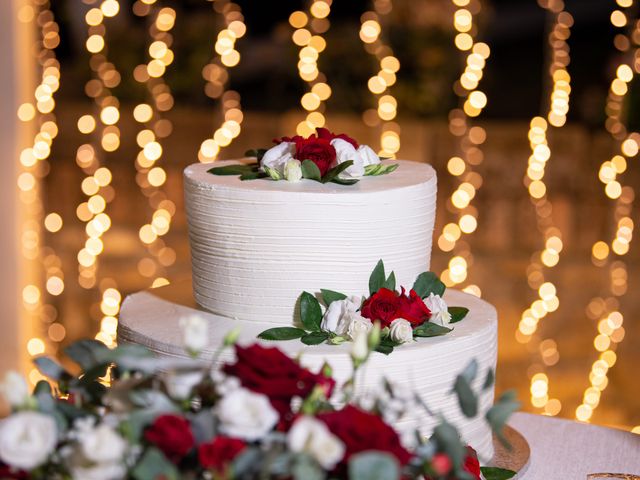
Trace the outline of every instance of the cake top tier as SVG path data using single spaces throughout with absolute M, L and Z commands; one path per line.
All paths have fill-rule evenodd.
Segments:
M 363 177 L 358 183 L 351 185 L 341 185 L 334 183 L 321 183 L 313 180 L 303 179 L 297 182 L 279 181 L 274 181 L 269 178 L 250 180 L 240 180 L 240 175 L 214 175 L 208 171 L 213 168 L 234 165 L 241 163 L 247 164 L 253 161 L 249 159 L 218 161 L 213 164 L 204 164 L 200 163 L 191 165 L 184 170 L 185 179 L 202 187 L 235 189 L 262 192 L 288 192 L 355 195 L 384 192 L 392 190 L 409 188 L 431 182 L 435 183 L 436 173 L 430 165 L 406 160 L 388 160 L 382 163 L 387 164 L 398 164 L 398 168 L 390 175 Z

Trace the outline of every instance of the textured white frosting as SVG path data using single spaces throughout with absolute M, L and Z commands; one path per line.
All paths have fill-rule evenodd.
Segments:
M 458 426 L 465 441 L 476 449 L 484 462 L 490 460 L 493 454 L 492 435 L 483 415 L 493 403 L 493 388 L 483 392 L 480 398 L 480 415 L 471 421 L 463 416 L 451 391 L 456 375 L 475 357 L 481 368 L 475 386 L 478 390 L 488 368 L 495 368 L 497 353 L 497 319 L 495 309 L 489 304 L 473 296 L 449 289 L 444 296 L 449 305 L 467 306 L 471 313 L 462 321 L 454 325 L 454 331 L 442 337 L 420 339 L 416 342 L 399 347 L 389 356 L 373 352 L 359 379 L 358 388 L 360 392 L 378 388 L 384 376 L 398 385 L 414 390 L 436 414 L 440 413 Z M 191 297 L 189 281 L 131 295 L 123 302 L 118 331 L 118 343 L 134 343 L 144 345 L 163 358 L 188 357 L 181 345 L 180 318 L 199 313 L 210 323 L 209 334 L 209 347 L 203 355 L 209 358 L 231 329 L 239 327 L 241 331 L 240 342 L 244 344 L 256 342 L 257 333 L 273 325 L 267 322 L 251 322 L 229 319 L 198 309 Z M 350 342 L 337 346 L 326 345 L 305 346 L 298 340 L 282 342 L 261 342 L 278 347 L 294 358 L 299 356 L 302 364 L 317 372 L 325 361 L 330 364 L 339 383 L 351 377 Z M 419 408 L 395 425 L 398 430 L 405 433 L 417 427 L 425 436 L 431 433 L 435 420 Z M 227 349 L 220 357 L 219 362 L 233 361 L 233 352 Z
M 399 284 L 410 288 L 416 276 L 429 268 L 436 203 L 436 173 L 430 165 L 406 161 L 392 161 L 401 165 L 390 175 L 363 178 L 356 185 L 348 186 L 304 180 L 294 183 L 267 179 L 242 181 L 236 176 L 219 176 L 207 173 L 212 164 L 193 164 L 184 171 L 185 201 L 192 255 L 194 295 L 198 304 L 215 313 L 231 318 L 262 321 L 282 325 L 292 322 L 295 302 L 303 290 L 316 291 L 322 287 L 353 295 L 367 294 L 369 276 L 379 259 L 383 259 L 388 271 L 394 270 Z M 217 161 L 214 166 L 223 166 L 240 161 Z

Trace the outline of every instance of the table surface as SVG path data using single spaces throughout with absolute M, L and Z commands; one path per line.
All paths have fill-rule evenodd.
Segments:
M 629 432 L 545 416 L 517 412 L 508 423 L 523 435 L 529 443 L 531 450 L 530 462 L 523 475 L 518 477 L 519 480 L 556 480 L 572 479 L 586 480 L 588 473 L 622 473 L 640 475 L 640 436 Z

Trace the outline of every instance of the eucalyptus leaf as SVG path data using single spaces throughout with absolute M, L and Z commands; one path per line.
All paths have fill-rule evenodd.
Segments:
M 493 369 L 490 368 L 487 372 L 484 383 L 483 384 L 482 389 L 486 391 L 494 385 L 495 377 Z
M 465 378 L 464 374 L 460 374 L 456 378 L 453 389 L 456 394 L 460 408 L 464 415 L 468 418 L 472 418 L 476 416 L 478 412 L 478 400 L 467 378 Z
M 357 183 L 358 183 L 359 179 L 346 179 L 337 177 L 333 179 L 332 178 L 331 183 L 334 183 L 342 185 L 353 185 Z
M 299 454 L 294 461 L 291 472 L 294 480 L 324 480 L 326 476 L 318 463 L 306 454 Z
M 138 480 L 156 480 L 160 478 L 164 480 L 178 480 L 180 477 L 179 473 L 174 464 L 169 461 L 160 450 L 154 447 L 148 447 L 140 460 L 131 473 L 133 479 Z
M 432 293 L 436 295 L 442 296 L 446 288 L 443 282 L 441 282 L 437 275 L 433 272 L 424 272 L 418 276 L 413 286 L 413 290 L 422 298 L 428 297 Z
M 194 414 L 189 416 L 189 419 L 196 442 L 198 444 L 204 443 L 215 437 L 215 418 L 209 409 L 204 409 Z
M 466 450 L 461 440 L 458 430 L 451 424 L 441 418 L 440 423 L 434 428 L 433 437 L 441 448 L 450 458 L 455 468 L 458 469 L 462 465 L 466 455 Z
M 276 341 L 281 340 L 287 340 L 296 339 L 300 338 L 306 334 L 306 331 L 302 329 L 293 327 L 276 327 L 264 331 L 259 334 L 258 338 L 266 340 L 272 340 Z
M 329 338 L 329 333 L 325 332 L 312 332 L 307 334 L 301 338 L 302 343 L 309 345 L 317 345 L 322 343 Z
M 300 297 L 300 318 L 303 326 L 307 331 L 317 332 L 321 330 L 322 313 L 319 301 L 311 294 L 307 292 L 303 292 Z
M 467 382 L 471 384 L 475 379 L 477 375 L 478 371 L 478 363 L 476 359 L 472 359 L 460 374 Z
M 392 271 L 389 275 L 384 284 L 383 287 L 390 290 L 395 291 L 396 287 L 396 281 L 395 272 Z
M 453 330 L 439 325 L 432 322 L 426 322 L 413 330 L 414 337 L 432 337 L 444 335 L 452 331 Z
M 465 307 L 459 307 L 453 306 L 455 307 L 450 307 L 449 306 L 448 311 L 451 316 L 450 323 L 456 323 L 464 319 L 467 315 L 469 311 L 469 309 Z
M 259 448 L 253 447 L 249 447 L 240 453 L 233 461 L 231 465 L 231 478 L 254 478 L 257 476 L 251 474 L 255 472 L 255 467 L 260 465 L 264 456 L 263 452 Z
M 67 381 L 73 377 L 59 364 L 49 357 L 45 356 L 41 356 L 34 359 L 33 361 L 36 366 L 41 373 L 46 376 L 56 381 Z
M 99 364 L 105 364 L 105 359 L 109 354 L 109 349 L 101 342 L 91 339 L 83 339 L 73 343 L 64 349 L 65 354 L 71 358 L 76 363 L 85 371 L 86 371 Z
M 333 179 L 338 178 L 341 173 L 354 164 L 353 160 L 349 160 L 338 165 L 329 170 L 322 178 L 322 183 L 327 183 L 332 181 Z
M 511 415 L 520 408 L 520 402 L 517 401 L 515 391 L 511 390 L 502 394 L 497 401 L 486 413 L 486 418 L 493 431 L 507 448 L 511 448 L 503 433 L 503 429 Z
M 308 159 L 304 159 L 301 164 L 302 174 L 303 178 L 314 180 L 320 182 L 321 180 L 321 173 L 317 165 L 312 161 Z
M 386 280 L 384 264 L 382 260 L 379 260 L 370 276 L 369 281 L 369 289 L 370 295 L 373 295 L 384 286 Z
M 347 297 L 345 294 L 325 289 L 321 289 L 322 299 L 326 306 L 329 306 L 332 302 L 346 299 Z
M 481 467 L 480 469 L 484 479 L 487 480 L 507 480 L 513 478 L 517 472 L 511 470 L 494 467 Z
M 401 474 L 400 466 L 396 458 L 387 453 L 370 451 L 356 454 L 351 457 L 348 464 L 349 480 L 396 480 L 400 478 Z
M 35 387 L 34 386 L 33 395 L 45 394 L 52 395 L 52 390 L 50 385 L 48 382 L 44 380 L 39 380 Z

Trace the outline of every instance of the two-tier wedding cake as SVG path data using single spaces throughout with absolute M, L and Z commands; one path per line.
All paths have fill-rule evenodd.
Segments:
M 348 379 L 352 370 L 351 354 L 353 332 L 381 321 L 388 351 L 373 352 L 362 372 L 358 387 L 362 391 L 379 389 L 384 377 L 397 386 L 416 393 L 435 415 L 440 413 L 457 425 L 465 441 L 476 449 L 484 461 L 493 456 L 492 434 L 482 415 L 493 403 L 493 388 L 481 388 L 485 377 L 478 374 L 472 385 L 480 392 L 478 417 L 470 420 L 463 415 L 451 387 L 460 371 L 474 358 L 482 372 L 496 367 L 497 323 L 495 308 L 480 299 L 459 291 L 445 290 L 429 271 L 436 204 L 436 173 L 430 165 L 400 160 L 379 160 L 372 151 L 344 136 L 319 132 L 320 145 L 308 145 L 303 138 L 283 139 L 273 150 L 256 152 L 259 159 L 219 162 L 189 166 L 184 173 L 185 199 L 193 266 L 192 280 L 130 295 L 121 308 L 118 342 L 140 343 L 164 357 L 184 357 L 179 320 L 197 313 L 209 323 L 210 356 L 230 330 L 240 328 L 240 342 L 274 343 L 263 338 L 290 338 L 276 345 L 316 371 L 327 361 L 339 382 Z M 437 420 L 419 408 L 400 416 L 395 425 L 401 433 L 416 429 L 428 436 Z M 228 362 L 234 352 L 226 351 L 217 361 Z M 313 324 L 316 310 L 323 322 Z M 463 320 L 453 317 L 469 310 Z M 267 331 L 287 334 L 260 335 Z M 376 275 L 385 281 L 376 285 Z

